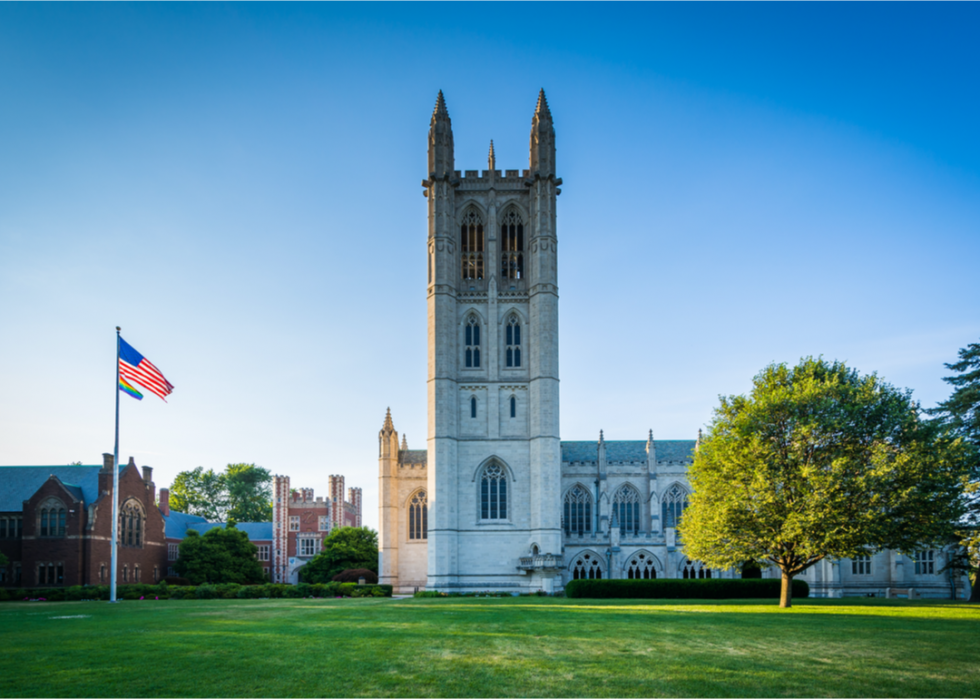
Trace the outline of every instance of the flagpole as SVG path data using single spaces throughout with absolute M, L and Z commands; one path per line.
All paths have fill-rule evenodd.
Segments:
M 113 468 L 113 486 L 111 557 L 110 594 L 110 602 L 116 602 L 117 574 L 118 509 L 119 503 L 118 493 L 119 483 L 119 402 L 119 378 L 120 336 L 121 328 L 116 325 L 117 337 L 116 376 L 115 389 L 115 438 Z

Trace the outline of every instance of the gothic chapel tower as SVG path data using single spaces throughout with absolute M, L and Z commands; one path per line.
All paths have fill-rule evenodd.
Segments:
M 428 588 L 443 590 L 488 589 L 552 589 L 556 575 L 561 546 L 556 198 L 561 180 L 555 177 L 555 137 L 551 114 L 542 89 L 532 120 L 528 170 L 496 170 L 492 140 L 487 171 L 455 171 L 452 125 L 441 91 L 431 119 L 428 143 L 428 177 L 423 182 L 428 203 L 428 543 Z

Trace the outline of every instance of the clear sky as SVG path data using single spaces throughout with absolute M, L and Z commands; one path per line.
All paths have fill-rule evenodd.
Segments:
M 426 135 L 436 93 L 443 88 L 454 127 L 457 169 L 485 169 L 489 139 L 494 138 L 498 169 L 527 168 L 529 126 L 539 87 L 546 89 L 557 129 L 559 199 L 562 438 L 636 439 L 691 439 L 709 420 L 719 394 L 743 393 L 764 365 L 823 354 L 912 390 L 926 407 L 949 395 L 943 364 L 980 336 L 980 75 L 980 4 L 957 4 L 241 4 L 5 4 L 0 5 L 0 464 L 97 463 L 113 446 L 115 326 L 177 386 L 167 404 L 149 394 L 140 404 L 122 395 L 121 455 L 154 467 L 158 488 L 186 469 L 252 461 L 324 495 L 329 473 L 364 489 L 366 524 L 377 525 L 377 435 L 387 406 L 412 448 L 424 448 L 426 417 L 425 199 Z

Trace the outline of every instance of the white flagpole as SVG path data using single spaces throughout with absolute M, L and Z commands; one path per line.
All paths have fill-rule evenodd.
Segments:
M 119 485 L 119 470 L 118 466 L 119 460 L 119 371 L 120 345 L 120 334 L 121 328 L 117 325 L 117 346 L 116 369 L 115 398 L 116 405 L 115 422 L 115 439 L 113 469 L 113 495 L 112 518 L 111 563 L 110 588 L 110 602 L 116 602 L 117 572 L 118 509 L 119 503 L 118 493 Z

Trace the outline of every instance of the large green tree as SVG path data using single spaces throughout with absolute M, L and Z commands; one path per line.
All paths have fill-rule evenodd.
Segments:
M 240 522 L 263 522 L 272 520 L 272 490 L 271 486 L 272 476 L 268 470 L 252 464 L 228 464 L 225 474 L 228 507 L 227 518 Z
M 791 580 L 823 558 L 847 558 L 882 546 L 908 552 L 926 544 L 946 544 L 962 509 L 962 481 L 966 464 L 964 443 L 937 421 L 923 419 L 910 391 L 896 389 L 874 375 L 863 376 L 842 363 L 806 358 L 797 365 L 771 364 L 755 377 L 750 395 L 722 397 L 706 435 L 700 442 L 688 475 L 694 492 L 679 527 L 686 555 L 718 568 L 736 568 L 747 561 L 777 565 L 782 573 L 781 607 L 791 607 Z
M 345 570 L 362 568 L 378 573 L 378 543 L 377 532 L 369 528 L 341 527 L 333 530 L 324 540 L 321 551 L 301 569 L 301 576 L 304 582 L 314 583 L 329 582 L 336 575 Z
M 980 603 L 980 580 L 977 575 L 980 564 L 980 344 L 973 343 L 959 350 L 959 361 L 943 365 L 956 374 L 942 379 L 954 387 L 950 398 L 927 411 L 963 438 L 971 452 L 971 464 L 970 479 L 964 490 L 966 511 L 959 536 L 966 552 L 954 560 L 958 567 L 975 576 L 971 601 Z
M 223 520 L 227 511 L 227 493 L 224 473 L 217 473 L 211 469 L 205 471 L 202 466 L 192 470 L 178 473 L 170 488 L 170 506 L 172 510 L 201 516 L 211 522 Z
M 209 530 L 202 536 L 195 530 L 189 529 L 180 545 L 178 559 L 174 566 L 177 573 L 186 578 L 196 585 L 206 583 L 232 583 L 247 584 L 264 582 L 262 565 L 256 558 L 257 547 L 250 542 L 246 533 L 237 529 L 234 523 L 229 523 L 225 528 L 215 527 Z
M 170 507 L 174 510 L 202 516 L 209 521 L 263 522 L 272 519 L 271 487 L 272 476 L 268 470 L 252 464 L 239 463 L 228 465 L 223 473 L 201 467 L 179 473 L 171 486 Z

